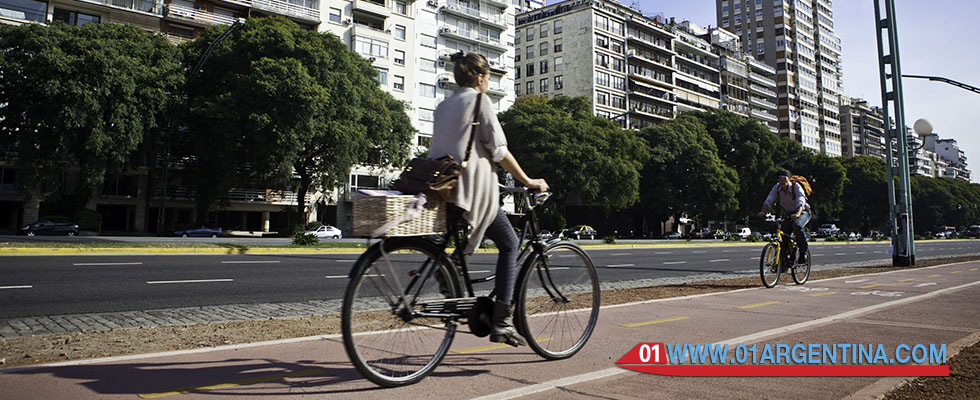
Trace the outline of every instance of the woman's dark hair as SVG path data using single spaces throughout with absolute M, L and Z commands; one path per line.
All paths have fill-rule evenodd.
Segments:
M 473 52 L 464 53 L 461 51 L 450 56 L 450 60 L 455 64 L 454 69 L 454 77 L 457 84 L 462 87 L 463 86 L 469 87 L 473 85 L 478 75 L 483 74 L 486 79 L 489 79 L 490 68 L 486 59 L 483 55 Z

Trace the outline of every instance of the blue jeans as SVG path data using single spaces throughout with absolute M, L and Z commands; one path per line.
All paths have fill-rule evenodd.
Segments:
M 803 229 L 812 216 L 808 210 L 804 210 L 796 220 L 784 220 L 781 225 L 781 230 L 786 233 L 792 232 L 795 237 L 795 241 L 800 251 L 799 254 L 805 254 L 808 249 L 808 245 L 806 237 L 803 231 Z

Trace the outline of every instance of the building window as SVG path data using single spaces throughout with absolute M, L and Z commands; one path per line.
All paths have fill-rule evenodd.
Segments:
M 82 13 L 74 10 L 68 10 L 59 8 L 55 8 L 54 11 L 53 20 L 57 21 L 61 21 L 71 26 L 80 26 L 91 23 L 100 24 L 100 16 Z
M 516 96 L 520 96 L 521 94 L 521 87 L 520 83 L 515 83 L 515 94 Z
M 764 54 L 765 52 L 765 43 L 763 42 L 758 42 L 757 45 L 757 54 Z
M 406 38 L 406 27 L 404 26 L 399 25 L 395 25 L 394 33 L 396 38 L 401 40 L 405 40 Z
M 376 68 L 376 69 L 378 73 L 377 78 L 376 78 L 381 85 L 387 85 L 388 70 L 385 68 Z
M 617 58 L 613 58 L 612 61 L 612 68 L 617 71 L 622 72 L 626 71 L 625 70 L 625 61 L 622 59 Z
M 29 0 L 0 0 L 0 15 L 7 17 L 38 22 L 46 22 L 47 18 L 47 9 L 48 3 L 39 1 Z
M 539 44 L 539 54 L 540 56 L 544 56 L 548 54 L 549 50 L 549 44 L 548 42 L 544 42 Z
M 521 77 L 521 68 L 518 66 L 519 67 L 515 68 L 515 79 L 520 79 Z
M 420 63 L 420 69 L 425 72 L 436 72 L 436 63 L 434 60 L 421 58 L 419 59 Z
M 625 101 L 625 97 L 619 96 L 612 96 L 611 99 L 612 99 L 612 103 L 611 105 L 616 108 L 623 109 L 627 108 L 626 107 Z
M 405 52 L 402 50 L 394 50 L 394 63 L 400 65 L 404 65 L 405 63 Z
M 596 84 L 600 86 L 609 86 L 610 84 L 610 76 L 608 73 L 602 72 L 598 72 L 596 75 Z
M 555 39 L 554 42 L 554 51 L 555 53 L 562 52 L 562 40 L 560 39 Z
M 558 75 L 554 77 L 554 89 L 557 90 L 561 90 L 563 87 L 563 82 L 562 75 Z
M 562 20 L 555 20 L 554 23 L 554 30 L 553 30 L 555 34 L 559 34 L 562 33 Z
M 529 77 L 534 76 L 534 65 L 533 63 L 531 64 L 527 64 L 526 67 L 526 76 Z
M 436 37 L 434 36 L 429 35 L 425 34 L 420 34 L 420 39 L 421 45 L 425 47 L 436 48 Z
M 608 94 L 603 92 L 597 92 L 596 95 L 596 104 L 601 105 L 607 105 L 608 103 Z
M 395 9 L 396 13 L 404 15 L 407 15 L 407 3 L 404 1 L 396 1 L 395 4 Z
M 534 58 L 534 46 L 527 46 L 525 50 L 526 50 L 525 54 L 527 59 L 531 59 Z
M 614 88 L 622 90 L 626 90 L 626 82 L 625 78 L 616 76 L 612 76 L 612 80 L 613 86 Z
M 339 24 L 341 23 L 342 13 L 340 9 L 334 8 L 330 7 L 332 8 L 329 8 L 329 16 L 328 18 L 329 22 Z
M 548 72 L 549 61 L 547 60 L 542 60 L 540 63 L 540 71 L 538 71 L 542 74 L 544 74 Z
M 609 47 L 609 41 L 608 37 L 601 35 L 597 35 L 596 38 L 596 46 L 599 47 L 608 49 Z
M 393 85 L 393 89 L 399 91 L 404 91 L 404 77 L 395 75 L 394 78 Z
M 434 121 L 434 110 L 430 109 L 423 108 L 419 108 L 418 111 L 418 117 L 420 121 Z
M 540 92 L 543 93 L 548 91 L 548 84 L 549 80 L 546 78 L 542 79 L 541 79 L 539 83 L 540 87 Z
M 596 54 L 595 61 L 597 65 L 604 67 L 609 67 L 609 56 L 606 54 L 597 52 Z
M 533 94 L 534 92 L 534 83 L 533 81 L 530 81 L 526 82 L 526 93 L 529 94 Z
M 521 61 L 521 49 L 519 48 L 515 48 L 515 54 L 514 61 L 517 62 Z
M 379 41 L 364 37 L 356 37 L 355 44 L 356 51 L 366 57 L 384 58 L 388 58 L 388 44 L 385 42 Z
M 167 34 L 172 36 L 176 36 L 189 39 L 194 39 L 194 29 L 189 27 L 179 26 L 180 25 L 169 24 L 167 28 Z
M 526 29 L 526 40 L 529 41 L 533 40 L 534 38 L 534 29 L 533 27 Z
M 419 83 L 419 94 L 423 97 L 434 98 L 436 91 L 436 87 L 437 86 L 423 83 Z
M 562 71 L 563 63 L 563 57 L 556 57 L 554 60 L 554 72 L 560 72 Z
M 549 32 L 549 28 L 547 23 L 540 25 L 539 30 L 539 36 L 540 38 L 544 38 L 548 36 Z

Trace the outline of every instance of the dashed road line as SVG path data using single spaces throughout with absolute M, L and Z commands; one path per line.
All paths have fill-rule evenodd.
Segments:
M 759 307 L 779 303 L 776 301 L 767 301 L 769 302 L 765 302 L 747 305 L 743 306 L 735 307 L 733 308 L 740 309 L 747 309 Z
M 662 264 L 667 265 L 681 264 L 685 264 L 688 262 L 686 261 L 673 261 L 669 262 L 665 262 Z
M 15 285 L 13 286 L 0 286 L 0 289 L 30 289 L 34 287 L 31 285 Z
M 880 286 L 883 284 L 868 284 L 870 285 L 859 286 L 856 288 L 865 289 Z
M 252 260 L 248 261 L 221 261 L 222 264 L 256 264 L 275 263 L 279 263 L 282 261 L 274 260 Z
M 183 280 L 161 281 L 147 281 L 146 284 L 169 284 L 192 283 L 201 283 L 224 282 L 233 282 L 235 279 L 203 279 L 201 280 Z
M 899 282 L 907 282 L 915 280 L 917 278 L 906 278 L 908 279 L 903 279 L 896 281 Z
M 688 319 L 691 317 L 681 316 L 677 317 L 672 317 L 655 320 L 623 324 L 619 325 L 622 327 L 634 327 L 655 324 L 674 321 Z
M 335 260 L 335 262 L 354 262 L 357 260 Z
M 714 260 L 709 260 L 709 262 L 728 262 L 731 260 L 729 259 L 712 259 Z
M 950 274 L 958 274 L 964 272 L 962 271 L 951 271 Z
M 626 267 L 632 267 L 636 265 L 634 264 L 613 264 L 605 266 L 609 268 Z
M 503 343 L 501 344 L 491 345 L 464 349 L 454 350 L 450 350 L 451 353 L 460 354 L 474 353 L 502 348 L 511 348 L 512 346 Z M 540 343 L 546 341 L 551 340 L 551 337 L 542 337 L 540 338 L 536 338 L 535 341 Z
M 104 263 L 73 263 L 74 266 L 109 266 L 130 265 L 142 265 L 142 262 L 106 262 Z
M 673 254 L 673 252 L 655 252 L 654 254 L 660 255 Z
M 614 253 L 610 255 L 613 256 L 628 256 L 632 254 L 630 253 Z
M 941 274 L 935 274 L 927 276 L 928 278 L 932 278 L 941 276 Z
M 836 294 L 839 292 L 835 292 L 831 291 L 832 292 L 823 292 L 817 293 L 809 294 L 805 295 L 809 297 L 814 297 L 826 295 Z

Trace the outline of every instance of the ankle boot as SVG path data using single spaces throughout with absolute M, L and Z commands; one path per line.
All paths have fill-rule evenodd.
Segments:
M 526 341 L 517 331 L 512 322 L 512 317 L 513 309 L 512 305 L 506 304 L 495 300 L 493 309 L 492 328 L 490 338 L 491 342 L 504 343 L 514 347 L 522 346 L 526 345 Z

